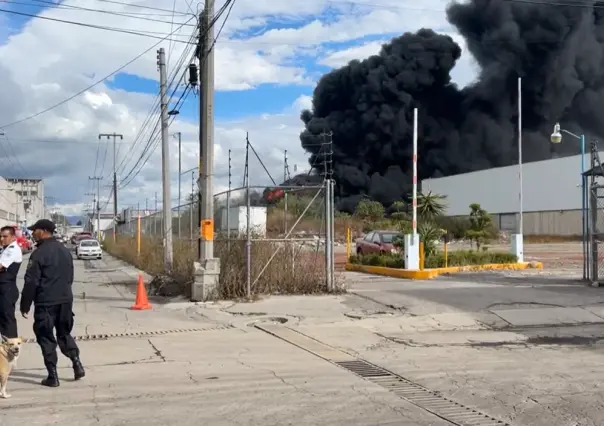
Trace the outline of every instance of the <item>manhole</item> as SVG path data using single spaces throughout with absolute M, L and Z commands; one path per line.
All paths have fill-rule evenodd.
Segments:
M 282 317 L 263 317 L 251 322 L 247 324 L 245 324 L 249 327 L 255 327 L 259 325 L 266 324 L 284 324 L 290 321 L 286 318 Z

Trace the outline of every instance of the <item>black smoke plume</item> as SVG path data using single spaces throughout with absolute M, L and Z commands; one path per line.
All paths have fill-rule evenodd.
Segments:
M 579 144 L 570 137 L 555 148 L 548 139 L 557 120 L 568 130 L 596 137 L 604 134 L 604 3 L 578 2 L 573 6 L 562 6 L 542 1 L 472 0 L 466 3 L 450 5 L 447 10 L 448 19 L 464 38 L 480 69 L 476 82 L 462 90 L 451 82 L 450 72 L 460 58 L 461 50 L 451 37 L 426 29 L 404 34 L 384 45 L 379 54 L 360 61 L 356 60 L 323 76 L 314 91 L 312 111 L 304 111 L 301 117 L 305 125 L 301 138 L 302 145 L 311 155 L 311 164 L 321 173 L 325 157 L 321 151 L 321 142 L 328 138 L 323 133 L 333 133 L 333 166 L 339 208 L 350 211 L 362 196 L 367 196 L 388 205 L 407 196 L 411 188 L 413 107 L 419 108 L 419 180 L 514 164 L 518 159 L 517 137 L 518 103 L 517 78 L 522 77 L 523 160 L 527 162 L 546 159 L 554 155 L 578 154 Z

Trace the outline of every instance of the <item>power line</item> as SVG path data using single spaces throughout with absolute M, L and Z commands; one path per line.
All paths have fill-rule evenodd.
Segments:
M 140 32 L 121 28 L 102 26 L 98 25 L 60 19 L 21 12 L 4 9 L 0 9 L 0 12 L 44 20 L 84 27 L 114 32 L 140 36 L 155 39 L 165 40 L 167 37 L 154 36 L 146 33 L 149 32 Z M 174 39 L 173 41 L 177 43 L 188 43 L 182 40 L 178 40 Z M 192 17 L 189 21 L 193 19 Z
M 145 6 L 137 4 L 130 3 L 117 1 L 118 0 L 95 0 L 104 3 L 108 3 L 120 5 L 128 7 L 139 8 L 143 9 L 154 10 L 168 13 L 172 13 L 172 11 L 168 9 L 164 9 L 156 7 L 149 6 Z M 186 14 L 188 13 L 181 12 L 177 12 L 180 14 Z
M 0 129 L 4 129 L 24 122 L 37 117 L 62 105 L 68 102 L 115 75 L 133 63 L 156 47 L 168 37 L 165 37 L 132 59 L 109 74 L 93 83 L 82 90 L 67 98 L 39 112 L 19 120 L 0 126 Z M 174 32 L 180 30 L 181 26 L 179 26 Z M 189 22 L 193 19 L 192 17 Z
M 31 7 L 40 7 L 40 5 L 47 5 L 49 9 L 56 9 L 91 12 L 102 14 L 106 14 L 115 16 L 119 16 L 142 20 L 146 21 L 170 24 L 170 21 L 169 21 L 148 17 L 154 15 L 148 15 L 144 16 L 136 15 L 127 12 L 123 12 L 99 9 L 96 9 L 79 6 L 62 4 L 47 0 L 31 0 L 36 3 L 28 3 L 12 0 L 0 0 L 0 3 L 15 4 Z M 188 24 L 185 26 L 195 26 L 195 24 Z

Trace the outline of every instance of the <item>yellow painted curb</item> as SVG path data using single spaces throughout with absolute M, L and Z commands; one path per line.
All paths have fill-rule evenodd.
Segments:
M 492 264 L 459 266 L 443 268 L 436 268 L 420 270 L 409 270 L 394 268 L 371 266 L 347 263 L 344 268 L 348 271 L 352 271 L 398 278 L 420 280 L 431 279 L 443 274 L 472 271 L 505 270 L 544 269 L 542 262 L 524 262 L 522 263 Z

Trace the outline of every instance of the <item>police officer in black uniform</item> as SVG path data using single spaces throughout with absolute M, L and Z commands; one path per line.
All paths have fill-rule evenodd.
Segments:
M 29 228 L 33 232 L 33 236 L 37 243 L 37 249 L 32 253 L 27 267 L 24 286 L 21 297 L 20 310 L 23 317 L 27 318 L 33 301 L 35 307 L 33 330 L 41 350 L 48 373 L 48 377 L 42 381 L 42 385 L 50 387 L 56 387 L 60 385 L 57 370 L 57 342 L 62 353 L 72 360 L 75 381 L 85 377 L 85 372 L 79 357 L 79 349 L 71 335 L 74 323 L 72 283 L 74 279 L 74 268 L 72 254 L 67 248 L 53 237 L 55 226 L 51 220 L 41 219 Z M 54 335 L 56 329 L 56 340 Z
M 15 233 L 15 228 L 10 226 L 5 226 L 0 229 L 0 243 L 3 249 L 0 255 L 0 335 L 9 338 L 14 338 L 18 337 L 17 323 L 15 315 L 15 310 L 16 304 L 19 298 L 19 292 L 16 281 L 18 272 L 22 262 L 22 253 L 21 249 L 17 243 Z

